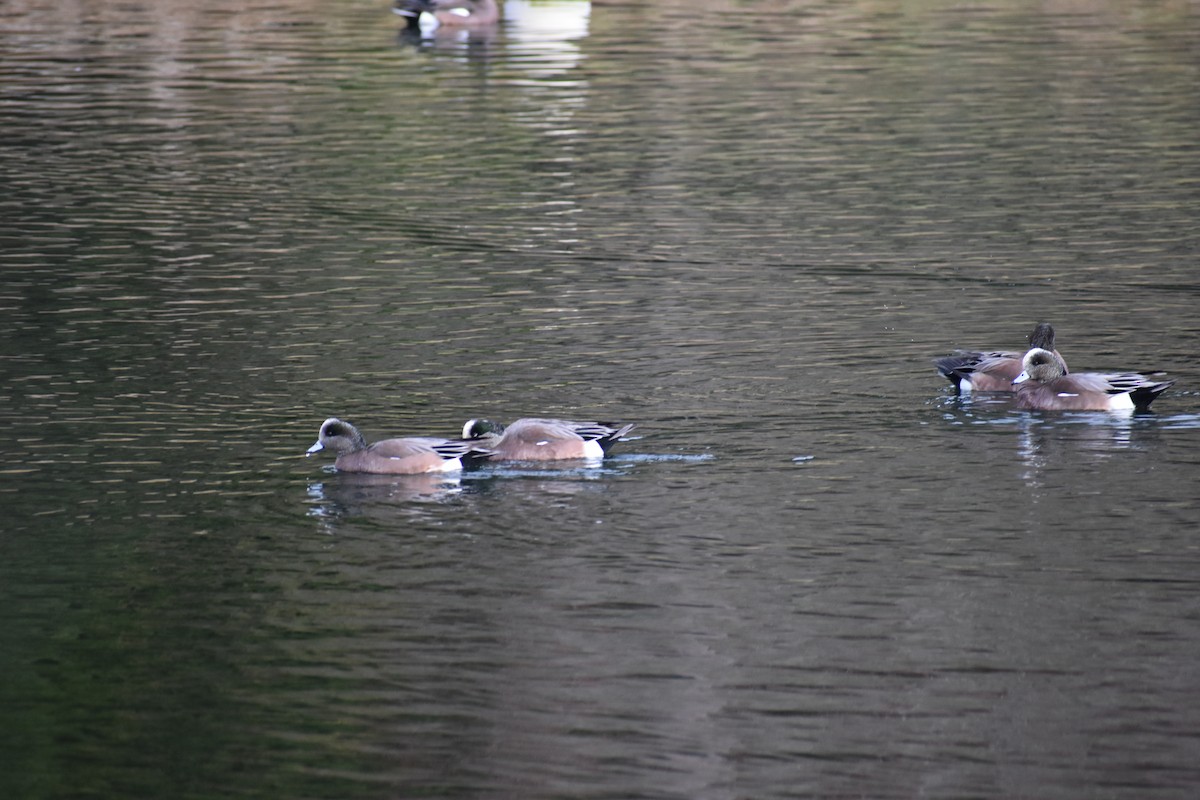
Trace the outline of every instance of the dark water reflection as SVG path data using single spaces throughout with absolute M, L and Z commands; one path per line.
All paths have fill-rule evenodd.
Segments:
M 7 4 L 0 74 L 0 310 L 3 534 L 0 539 L 3 797 L 1190 797 L 1200 780 L 1197 566 L 1200 343 L 1195 329 L 1200 51 L 1195 3 L 927 5 L 517 2 L 496 31 L 406 39 L 385 3 Z M 302 456 L 325 416 L 344 415 L 371 436 L 456 432 L 467 417 L 537 414 L 638 422 L 637 435 L 602 465 L 496 465 L 448 478 L 352 476 Z M 1165 369 L 1180 382 L 1145 416 L 1028 414 L 1001 398 L 953 399 L 930 360 L 957 347 L 1017 348 L 1036 319 L 1053 320 L 1073 369 Z

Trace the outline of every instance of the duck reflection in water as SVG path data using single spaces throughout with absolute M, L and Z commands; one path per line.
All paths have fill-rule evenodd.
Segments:
M 1019 419 L 1018 453 L 1025 468 L 1021 476 L 1027 486 L 1034 489 L 1071 482 L 1078 477 L 1081 465 L 1102 462 L 1133 449 L 1141 449 L 1140 439 L 1153 435 L 1157 428 L 1148 420 L 1134 416 L 1094 412 L 1052 417 L 1029 413 L 1023 414 Z
M 418 475 L 384 475 L 364 473 L 341 473 L 331 480 L 310 483 L 306 489 L 310 504 L 308 516 L 328 522 L 351 517 L 370 520 L 386 524 L 405 518 L 431 513 L 427 508 L 447 502 L 459 496 L 463 492 L 460 476 L 454 473 L 430 473 Z

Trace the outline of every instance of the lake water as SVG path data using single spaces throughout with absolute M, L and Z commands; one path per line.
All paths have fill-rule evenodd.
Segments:
M 385 0 L 78 4 L 9 0 L 0 63 L 0 397 L 3 533 L 0 537 L 0 796 L 16 798 L 1187 798 L 1200 786 L 1200 10 L 1196 3 L 582 2 L 506 2 L 504 23 L 492 31 L 408 39 Z M 603 465 L 493 466 L 451 478 L 348 476 L 303 453 L 331 415 L 355 422 L 370 437 L 455 433 L 466 418 L 543 415 L 638 424 Z M 1139 417 L 1017 412 L 1006 398 L 956 399 L 931 362 L 956 348 L 1019 349 L 1036 321 L 1053 321 L 1072 370 L 1163 370 L 1179 382 Z

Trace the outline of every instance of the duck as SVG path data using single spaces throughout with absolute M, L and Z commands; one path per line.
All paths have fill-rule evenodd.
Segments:
M 1026 353 L 1022 360 L 1022 370 L 1014 379 L 1016 407 L 1027 410 L 1120 411 L 1148 411 L 1150 405 L 1157 396 L 1173 385 L 1176 381 L 1155 381 L 1143 374 L 1130 372 L 1118 373 L 1067 373 L 1057 354 L 1044 348 L 1034 347 Z
M 934 361 L 938 371 L 952 383 L 959 394 L 968 394 L 974 391 L 1005 392 L 1015 391 L 1013 381 L 1022 371 L 1023 353 L 1007 351 L 968 351 L 958 350 L 953 355 Z M 1028 337 L 1029 348 L 1039 348 L 1053 353 L 1061 365 L 1064 374 L 1069 372 L 1065 361 L 1055 348 L 1055 331 L 1051 324 L 1043 322 L 1037 324 Z
M 336 417 L 330 417 L 322 423 L 317 441 L 306 452 L 306 457 L 327 449 L 336 454 L 334 465 L 340 471 L 352 473 L 397 474 L 417 474 L 461 470 L 465 462 L 472 464 L 488 457 L 492 454 L 478 442 L 430 437 L 391 438 L 369 444 L 355 426 Z
M 393 10 L 395 14 L 405 17 L 408 29 L 419 29 L 423 27 L 482 27 L 495 24 L 500 18 L 499 8 L 495 0 L 396 0 Z
M 507 425 L 485 419 L 471 419 L 464 424 L 462 435 L 464 440 L 480 442 L 491 453 L 490 460 L 497 461 L 507 460 L 534 461 L 569 459 L 600 459 L 607 455 L 614 444 L 634 428 L 634 423 L 617 428 L 607 423 L 538 418 L 521 418 Z

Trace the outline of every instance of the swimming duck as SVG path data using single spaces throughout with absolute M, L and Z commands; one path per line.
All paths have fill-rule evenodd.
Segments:
M 521 460 L 598 459 L 606 456 L 613 445 L 635 427 L 632 423 L 619 428 L 601 422 L 578 422 L 555 419 L 523 418 L 506 425 L 484 419 L 471 419 L 463 427 L 463 440 L 478 441 L 492 453 L 491 460 Z
M 343 472 L 389 474 L 415 474 L 458 470 L 462 469 L 464 460 L 469 463 L 487 458 L 491 453 L 480 442 L 424 437 L 391 438 L 368 444 L 362 434 L 351 424 L 336 418 L 328 418 L 322 424 L 317 442 L 306 451 L 306 457 L 328 448 L 336 454 L 335 467 Z
M 1007 351 L 960 351 L 951 356 L 936 360 L 935 364 L 939 372 L 954 384 L 959 394 L 968 394 L 973 391 L 1010 392 L 1016 390 L 1012 383 L 1022 370 L 1023 353 Z M 1043 349 L 1053 353 L 1060 363 L 1064 373 L 1069 372 L 1065 361 L 1055 348 L 1055 330 L 1049 323 L 1038 323 L 1028 337 L 1029 347 Z
M 1066 373 L 1060 358 L 1054 352 L 1035 347 L 1026 353 L 1022 362 L 1023 370 L 1014 380 L 1017 408 L 1032 410 L 1121 411 L 1133 410 L 1146 411 L 1157 396 L 1174 384 L 1174 380 L 1157 382 L 1140 373 Z

